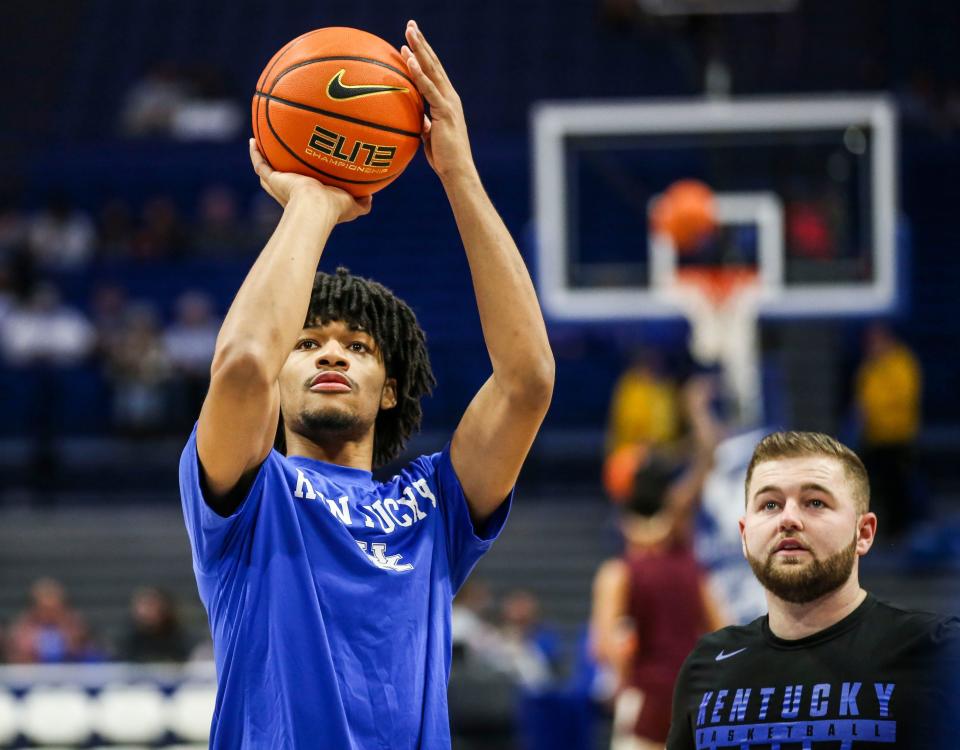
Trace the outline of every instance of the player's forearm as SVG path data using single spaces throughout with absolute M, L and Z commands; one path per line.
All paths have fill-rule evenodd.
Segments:
M 525 398 L 550 398 L 554 377 L 554 362 L 544 322 L 531 278 L 513 239 L 486 193 L 475 171 L 471 171 L 443 181 L 465 249 L 470 269 L 484 337 L 498 385 L 509 393 Z
M 270 382 L 278 375 L 302 328 L 308 308 L 316 270 L 325 245 L 336 219 L 328 207 L 311 201 L 308 195 L 295 194 L 291 198 L 276 229 L 249 272 L 229 309 L 218 336 L 213 369 L 237 360 L 254 360 Z

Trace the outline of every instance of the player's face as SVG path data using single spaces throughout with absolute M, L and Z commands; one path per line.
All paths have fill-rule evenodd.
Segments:
M 381 351 L 372 336 L 341 321 L 333 321 L 325 325 L 303 329 L 280 374 L 279 380 L 281 408 L 288 428 L 320 444 L 333 436 L 345 440 L 358 440 L 371 433 L 379 410 L 396 406 L 395 379 L 387 378 Z
M 744 553 L 763 586 L 784 600 L 796 603 L 813 601 L 839 588 L 850 580 L 858 558 L 869 550 L 875 533 L 876 519 L 873 513 L 859 514 L 852 487 L 840 462 L 830 457 L 813 456 L 766 461 L 755 466 L 748 491 L 746 511 L 740 525 Z

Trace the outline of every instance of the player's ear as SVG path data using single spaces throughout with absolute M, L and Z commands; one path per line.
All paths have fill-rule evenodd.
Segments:
M 394 408 L 397 404 L 396 379 L 387 377 L 385 381 L 381 394 L 380 405 L 381 410 L 386 410 Z
M 748 557 L 747 552 L 744 533 L 745 527 L 745 517 L 741 517 L 738 522 L 740 535 L 741 539 L 741 545 L 742 553 L 745 559 Z

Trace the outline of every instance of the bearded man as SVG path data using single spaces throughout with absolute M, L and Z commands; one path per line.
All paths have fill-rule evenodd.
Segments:
M 859 560 L 870 551 L 877 531 L 877 516 L 869 510 L 870 487 L 865 468 L 854 452 L 826 434 L 805 432 L 783 432 L 768 435 L 757 445 L 746 475 L 746 509 L 740 524 L 743 551 L 766 594 L 768 614 L 745 626 L 728 627 L 704 637 L 686 660 L 675 687 L 668 750 L 730 748 L 770 750 L 939 749 L 956 746 L 960 704 L 956 690 L 960 663 L 960 620 L 899 608 L 878 600 L 859 586 Z

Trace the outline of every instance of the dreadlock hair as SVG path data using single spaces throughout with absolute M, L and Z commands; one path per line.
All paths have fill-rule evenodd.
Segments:
M 421 398 L 431 392 L 436 383 L 429 360 L 425 335 L 411 308 L 380 283 L 350 274 L 347 268 L 340 266 L 333 275 L 317 271 L 304 327 L 321 326 L 336 320 L 369 333 L 376 342 L 384 361 L 387 377 L 395 378 L 397 403 L 393 408 L 379 411 L 374 426 L 373 462 L 375 467 L 382 466 L 398 456 L 412 433 L 419 429 L 422 417 Z M 283 452 L 285 448 L 282 414 L 274 447 Z

